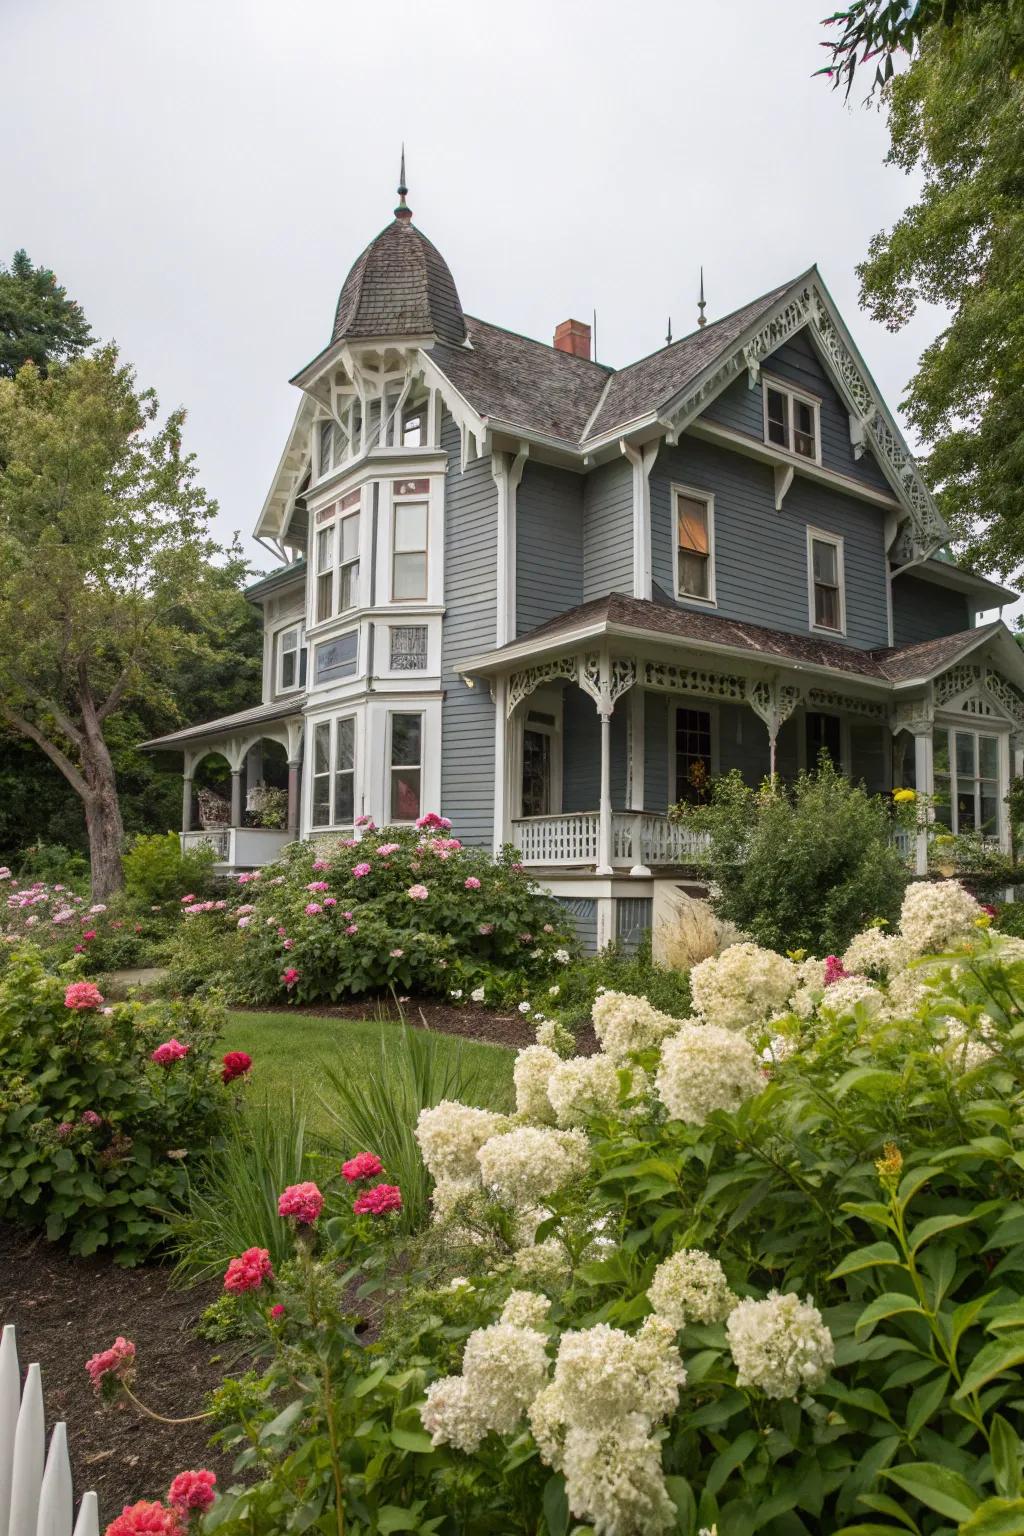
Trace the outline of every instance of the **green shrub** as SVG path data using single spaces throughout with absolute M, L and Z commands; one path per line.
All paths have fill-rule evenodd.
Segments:
M 22 849 L 11 861 L 18 881 L 27 884 L 39 881 L 49 884 L 61 884 L 81 894 L 85 894 L 89 891 L 90 869 L 88 858 L 82 853 L 60 844 L 39 843 Z
M 186 906 L 172 959 L 172 981 L 187 992 L 205 985 L 195 959 L 201 948 L 213 969 L 205 984 L 218 986 L 233 1000 L 254 1003 L 285 999 L 304 1002 L 338 999 L 381 991 L 430 995 L 468 994 L 493 982 L 514 977 L 517 992 L 559 972 L 575 945 L 564 911 L 526 875 L 511 848 L 497 858 L 480 849 L 464 848 L 435 817 L 433 825 L 380 832 L 368 828 L 360 841 L 336 838 L 291 845 L 278 864 L 239 878 L 235 902 L 207 901 Z
M 66 1236 L 74 1253 L 88 1254 L 105 1247 L 121 1264 L 137 1263 L 164 1234 L 166 1217 L 186 1193 L 185 1161 L 219 1134 L 231 1104 L 213 1055 L 222 1020 L 213 1007 L 126 1003 L 106 1010 L 96 986 L 48 970 L 41 952 L 27 945 L 9 953 L 0 981 L 0 1218 L 41 1227 L 52 1241 Z M 171 1037 L 188 1047 L 187 1054 L 167 1066 L 151 1060 L 151 1052 Z
M 166 958 L 170 936 L 180 921 L 179 903 L 152 906 L 131 899 L 122 894 L 105 903 L 92 903 L 61 881 L 51 885 L 38 880 L 20 888 L 9 889 L 6 907 L 0 907 L 0 929 L 8 943 L 28 939 L 44 953 L 51 970 L 72 961 L 81 973 L 95 976 L 123 968 L 162 964 Z
M 185 895 L 192 894 L 194 898 L 204 896 L 213 886 L 213 866 L 216 856 L 212 847 L 205 844 L 183 852 L 178 834 L 169 831 L 165 834 L 141 835 L 133 839 L 123 856 L 126 898 L 144 906 L 177 902 Z
M 569 1027 L 577 1029 L 588 1022 L 599 990 L 616 991 L 646 998 L 655 1008 L 674 1017 L 683 1018 L 690 1012 L 690 990 L 688 974 L 656 966 L 651 958 L 651 937 L 649 933 L 642 937 L 634 953 L 629 953 L 617 944 L 610 945 L 595 955 L 576 958 L 553 983 L 533 994 L 535 1010 L 559 1019 Z
M 815 954 L 840 953 L 853 936 L 873 920 L 896 918 L 909 873 L 893 841 L 894 819 L 886 801 L 845 780 L 824 754 L 815 773 L 801 773 L 791 787 L 767 780 L 758 790 L 747 787 L 737 771 L 715 782 L 710 806 L 676 808 L 675 815 L 709 836 L 710 847 L 703 863 L 717 891 L 713 904 L 716 912 L 762 945 L 781 951 L 803 949 Z

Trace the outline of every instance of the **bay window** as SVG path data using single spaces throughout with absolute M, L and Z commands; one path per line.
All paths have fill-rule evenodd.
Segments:
M 318 530 L 316 542 L 316 589 L 315 622 L 320 623 L 330 618 L 333 613 L 333 585 L 334 577 L 333 568 L 334 526 Z
M 360 513 L 356 511 L 342 518 L 339 525 L 339 612 L 343 613 L 359 605 L 359 564 Z
M 423 715 L 419 713 L 395 713 L 390 714 L 389 789 L 390 820 L 394 822 L 415 821 L 421 813 L 422 756 L 423 740 Z
M 358 631 L 352 630 L 336 638 L 317 645 L 314 652 L 314 679 L 317 684 L 329 681 L 346 679 L 356 675 L 358 664 Z
M 937 727 L 933 733 L 934 788 L 936 800 L 935 819 L 955 834 L 972 833 L 994 838 L 999 835 L 999 738 L 994 735 L 951 727 Z
M 318 721 L 313 730 L 312 803 L 311 821 L 313 827 L 351 824 L 355 810 L 356 724 L 354 716 L 344 716 L 331 721 Z
M 426 601 L 427 592 L 428 504 L 426 500 L 405 500 L 395 498 L 393 509 L 392 555 L 392 601 Z

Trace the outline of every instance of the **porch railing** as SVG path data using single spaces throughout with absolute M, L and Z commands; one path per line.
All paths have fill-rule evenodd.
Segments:
M 676 824 L 654 813 L 632 812 L 614 812 L 612 816 L 612 866 L 620 868 L 656 865 L 686 865 L 694 862 L 706 845 L 706 836 Z M 596 864 L 598 860 L 599 817 L 598 812 L 576 812 L 553 816 L 524 818 L 513 823 L 513 838 L 526 865 L 580 866 Z
M 204 846 L 213 847 L 216 863 L 239 868 L 256 868 L 273 862 L 284 847 L 295 839 L 295 833 L 282 829 L 239 827 L 219 827 L 205 830 L 197 829 L 180 833 L 183 851 Z
M 526 818 L 514 823 L 513 834 L 524 864 L 586 865 L 597 863 L 598 854 L 599 818 L 597 811 L 550 816 Z

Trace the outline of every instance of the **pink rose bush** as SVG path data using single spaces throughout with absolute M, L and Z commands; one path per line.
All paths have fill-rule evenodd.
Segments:
M 106 1527 L 105 1536 L 186 1536 L 186 1528 L 182 1523 L 177 1510 L 168 1508 L 158 1501 L 141 1501 L 129 1506 L 125 1506 L 122 1513 Z
M 354 1214 L 369 1214 L 377 1216 L 402 1209 L 402 1197 L 399 1187 L 381 1183 L 361 1193 L 353 1203 Z
M 204 1513 L 210 1509 L 215 1500 L 216 1474 L 204 1469 L 183 1471 L 173 1479 L 167 1494 L 168 1504 L 181 1515 L 186 1518 L 194 1512 Z
M 87 982 L 76 982 L 68 985 L 64 994 L 64 1003 L 67 1008 L 80 1011 L 95 1009 L 102 1007 L 104 1000 L 103 995 L 93 983 Z
M 170 1066 L 182 1059 L 189 1054 L 190 1046 L 173 1037 L 154 1049 L 151 1054 L 151 1060 L 162 1066 Z
M 118 1336 L 110 1347 L 93 1355 L 86 1363 L 85 1368 L 92 1383 L 94 1392 L 98 1395 L 119 1383 L 128 1383 L 134 1371 L 136 1356 L 136 1345 L 123 1336 Z

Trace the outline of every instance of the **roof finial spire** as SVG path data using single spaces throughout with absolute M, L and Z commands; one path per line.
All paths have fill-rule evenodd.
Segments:
M 672 341 L 671 316 L 670 318 L 669 316 L 667 325 L 666 342 L 666 346 L 671 345 Z
M 704 293 L 703 266 L 700 267 L 700 290 L 698 306 L 699 313 L 698 318 L 698 327 L 703 328 L 707 323 L 705 315 L 706 303 Z
M 399 202 L 394 211 L 395 219 L 412 220 L 412 210 L 407 206 L 406 197 L 408 190 L 406 179 L 404 142 L 403 141 L 401 152 L 400 179 L 398 188 Z

